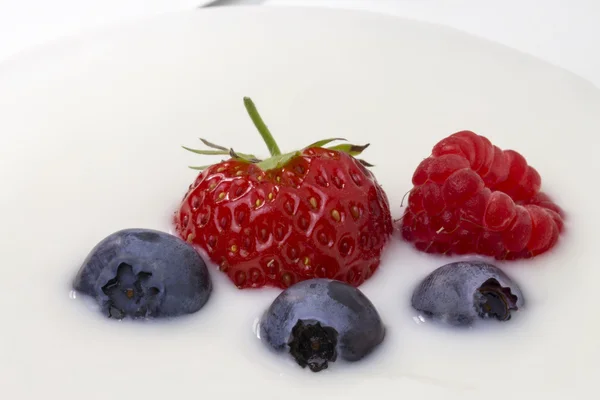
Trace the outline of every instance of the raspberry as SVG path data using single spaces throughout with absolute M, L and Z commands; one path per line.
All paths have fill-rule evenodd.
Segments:
M 423 160 L 415 170 L 412 180 L 414 187 L 411 191 L 401 229 L 403 238 L 422 251 L 430 253 L 455 254 L 479 254 L 501 259 L 513 260 L 532 257 L 554 248 L 563 229 L 563 211 L 545 193 L 541 192 L 541 177 L 522 155 L 513 150 L 501 150 L 486 138 L 469 131 L 460 131 L 442 140 L 433 147 L 431 156 Z

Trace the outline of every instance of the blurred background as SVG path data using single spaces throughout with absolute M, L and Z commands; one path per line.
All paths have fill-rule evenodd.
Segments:
M 142 19 L 163 13 L 190 10 L 206 7 L 224 7 L 255 6 L 260 7 L 295 6 L 328 7 L 361 10 L 383 13 L 446 25 L 501 43 L 538 57 L 571 71 L 593 82 L 596 86 L 600 87 L 600 23 L 600 1 L 595 0 L 362 0 L 135 0 L 0 0 L 0 61 L 16 56 L 21 51 L 67 35 L 76 35 L 88 29 L 129 20 Z

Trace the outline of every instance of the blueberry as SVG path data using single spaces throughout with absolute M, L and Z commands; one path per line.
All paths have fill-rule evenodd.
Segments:
M 207 302 L 212 290 L 212 283 L 205 263 L 198 253 L 184 241 L 172 235 L 158 231 L 143 229 L 125 229 L 109 235 L 94 247 L 82 265 L 73 283 L 74 289 L 95 299 L 105 314 L 111 318 L 122 319 L 126 317 L 137 318 L 150 318 L 170 317 L 197 312 Z
M 384 340 L 385 328 L 375 307 L 363 293 L 354 287 L 338 281 L 325 279 L 313 279 L 300 282 L 288 288 L 277 297 L 263 316 L 260 325 L 260 334 L 261 340 L 278 352 L 288 351 L 301 367 L 309 367 L 311 371 L 317 372 L 327 368 L 329 362 L 334 362 L 338 357 L 347 361 L 357 361 L 368 355 Z
M 447 264 L 435 270 L 418 285 L 412 296 L 412 306 L 424 316 L 440 320 L 452 325 L 463 326 L 469 326 L 479 319 L 493 319 L 505 322 L 511 318 L 511 313 L 522 307 L 523 303 L 523 298 L 520 288 L 503 272 L 495 266 L 484 262 L 468 262 L 464 261 Z

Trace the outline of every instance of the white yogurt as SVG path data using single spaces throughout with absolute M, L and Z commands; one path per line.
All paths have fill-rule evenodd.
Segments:
M 0 184 L 9 189 L 0 196 L 0 221 L 2 326 L 0 330 L 0 397 L 9 399 L 78 399 L 239 398 L 276 399 L 456 398 L 502 395 L 580 393 L 598 376 L 600 334 L 597 293 L 600 272 L 596 260 L 598 212 L 596 137 L 600 129 L 598 91 L 565 73 L 508 50 L 444 30 L 381 17 L 323 11 L 238 11 L 179 15 L 79 41 L 75 40 L 0 68 Z M 361 362 L 345 365 L 337 363 L 318 374 L 299 368 L 291 359 L 270 354 L 255 335 L 256 320 L 280 291 L 272 289 L 238 291 L 222 273 L 211 267 L 215 291 L 200 313 L 166 322 L 109 321 L 70 293 L 71 282 L 87 253 L 100 239 L 121 228 L 140 227 L 169 231 L 172 214 L 195 175 L 186 165 L 207 163 L 207 159 L 185 153 L 178 145 L 195 145 L 198 135 L 248 152 L 265 153 L 242 105 L 242 96 L 251 95 L 285 151 L 329 136 L 373 143 L 363 156 L 378 166 L 372 169 L 388 194 L 395 219 L 402 215 L 401 198 L 410 188 L 410 175 L 439 139 L 462 128 L 482 133 L 501 147 L 518 149 L 542 173 L 544 189 L 568 212 L 566 231 L 555 250 L 533 260 L 498 264 L 521 286 L 527 305 L 507 323 L 488 324 L 480 329 L 454 330 L 420 321 L 410 307 L 411 290 L 431 270 L 456 259 L 422 254 L 397 238 L 387 247 L 380 270 L 360 288 L 377 307 L 387 327 L 387 338 L 374 354 Z M 243 36 L 230 32 L 231 25 L 244 30 Z M 218 42 L 197 39 L 218 36 Z M 302 29 L 310 21 L 314 28 Z

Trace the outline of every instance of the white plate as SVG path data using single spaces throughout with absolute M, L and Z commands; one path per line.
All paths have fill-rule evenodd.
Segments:
M 237 397 L 265 399 L 345 398 L 487 398 L 490 392 L 518 397 L 567 394 L 577 399 L 596 387 L 599 360 L 600 315 L 596 309 L 600 270 L 597 266 L 598 186 L 597 137 L 600 130 L 600 92 L 582 79 L 506 48 L 441 27 L 370 14 L 306 9 L 244 8 L 181 13 L 62 41 L 0 66 L 0 177 L 4 189 L 0 201 L 2 271 L 0 290 L 2 325 L 0 332 L 0 392 L 3 398 L 42 398 L 48 395 L 63 399 Z M 69 298 L 70 283 L 85 255 L 98 240 L 121 227 L 145 227 L 168 230 L 170 216 L 194 175 L 186 166 L 208 161 L 183 151 L 178 145 L 194 145 L 200 136 L 258 153 L 265 152 L 241 105 L 242 96 L 252 96 L 283 148 L 290 149 L 327 136 L 372 143 L 364 157 L 377 165 L 373 170 L 387 192 L 395 218 L 401 215 L 400 200 L 410 188 L 411 172 L 439 139 L 464 128 L 484 134 L 500 147 L 518 149 L 542 174 L 545 190 L 568 211 L 567 233 L 555 251 L 531 261 L 501 265 L 521 283 L 527 302 L 524 311 L 508 323 L 483 331 L 455 331 L 413 322 L 409 304 L 410 291 L 421 277 L 447 260 L 422 254 L 395 239 L 379 272 L 361 287 L 376 305 L 389 328 L 386 340 L 377 354 L 351 366 L 336 366 L 316 375 L 268 354 L 254 335 L 252 324 L 278 291 L 237 291 L 212 268 L 216 288 L 209 304 L 198 314 L 169 323 L 139 324 L 105 320 L 79 301 Z
M 40 45 L 62 37 L 121 21 L 146 18 L 167 12 L 189 10 L 212 3 L 212 0 L 50 0 L 0 0 L 0 60 L 10 57 L 32 46 Z

